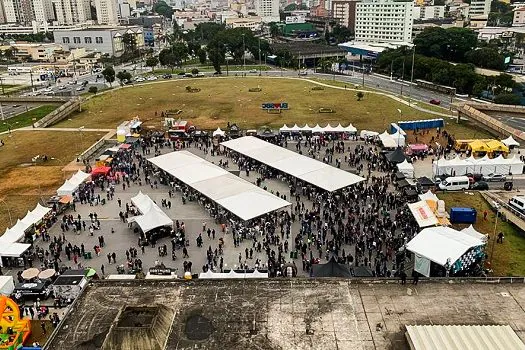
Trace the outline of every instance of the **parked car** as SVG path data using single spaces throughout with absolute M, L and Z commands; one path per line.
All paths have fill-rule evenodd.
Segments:
M 172 74 L 165 74 L 161 76 L 163 77 L 161 78 L 167 79 L 171 79 L 172 78 Z
M 81 91 L 85 90 L 85 87 L 84 86 L 80 86 L 76 88 L 76 91 Z
M 441 103 L 441 101 L 437 99 L 432 99 L 428 102 L 430 102 L 430 104 L 436 105 L 440 105 Z
M 476 190 L 488 190 L 489 188 L 489 186 L 487 182 L 483 181 L 479 181 L 472 184 L 471 189 Z
M 506 181 L 506 177 L 505 175 L 490 173 L 492 174 L 487 175 L 483 177 L 483 181 L 492 182 L 501 182 Z
M 142 82 L 146 80 L 142 77 L 138 77 L 136 78 L 135 79 L 136 82 Z
M 255 69 L 251 69 L 250 71 L 249 69 L 249 73 L 255 73 L 259 72 Z
M 66 86 L 65 85 L 61 85 L 57 88 L 60 90 L 62 90 L 66 89 Z
M 157 80 L 157 77 L 155 76 L 151 76 L 147 77 L 148 82 L 149 81 L 153 81 Z

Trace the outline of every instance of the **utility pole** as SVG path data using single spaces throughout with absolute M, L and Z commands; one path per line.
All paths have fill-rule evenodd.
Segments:
M 243 69 L 244 75 L 246 74 L 245 71 L 246 71 L 246 67 L 245 52 L 246 52 L 245 47 L 245 35 L 243 32 L 242 36 L 243 42 Z
M 262 68 L 261 64 L 262 66 L 261 57 L 261 48 L 260 43 L 261 45 L 261 39 L 259 38 L 258 42 L 259 58 L 259 75 L 262 75 Z
M 390 74 L 390 81 L 393 81 L 393 60 L 391 61 Z
M 400 90 L 400 94 L 402 97 L 403 91 L 404 78 L 405 66 L 405 57 L 403 57 L 402 75 L 401 79 Z
M 415 51 L 415 45 L 413 45 L 412 60 L 411 77 L 411 79 L 409 89 L 409 105 L 410 107 L 412 96 L 411 96 L 413 81 L 414 69 Z

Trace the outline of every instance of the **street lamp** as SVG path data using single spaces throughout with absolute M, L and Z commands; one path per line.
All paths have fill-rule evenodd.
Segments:
M 491 260 L 491 265 L 492 269 L 494 264 L 493 265 L 494 259 L 493 261 L 493 256 L 496 240 L 496 233 L 498 220 L 499 212 L 501 208 L 501 206 L 497 203 L 494 201 L 493 200 L 493 204 L 496 209 L 496 215 L 494 227 L 493 232 L 493 240 L 492 244 L 490 260 Z
M 4 199 L 0 199 L 1 202 L 6 206 L 8 213 L 10 224 L 10 226 L 13 226 L 12 218 L 10 209 L 7 203 Z

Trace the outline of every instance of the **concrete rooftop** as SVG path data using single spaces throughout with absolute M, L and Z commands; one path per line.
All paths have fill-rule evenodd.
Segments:
M 407 349 L 408 345 L 404 338 L 405 325 L 488 324 L 509 324 L 521 339 L 525 341 L 525 283 L 503 284 L 475 282 L 438 282 L 422 281 L 416 286 L 409 284 L 402 286 L 395 281 L 372 282 L 349 280 L 275 279 L 270 280 L 236 280 L 173 282 L 135 280 L 123 282 L 115 281 L 101 281 L 90 284 L 66 318 L 57 334 L 47 345 L 45 349 L 151 349 L 288 349 Z M 121 318 L 129 308 L 151 307 L 151 316 L 145 311 L 147 322 L 136 325 L 139 336 L 129 343 L 130 332 L 120 329 Z M 148 331 L 148 324 L 152 324 L 160 329 Z M 148 336 L 156 339 L 141 339 Z

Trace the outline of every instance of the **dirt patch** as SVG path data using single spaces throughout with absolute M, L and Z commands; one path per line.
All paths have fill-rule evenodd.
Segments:
M 184 332 L 188 339 L 193 340 L 204 340 L 208 339 L 214 330 L 211 321 L 207 318 L 201 315 L 191 315 L 186 321 L 185 328 Z

